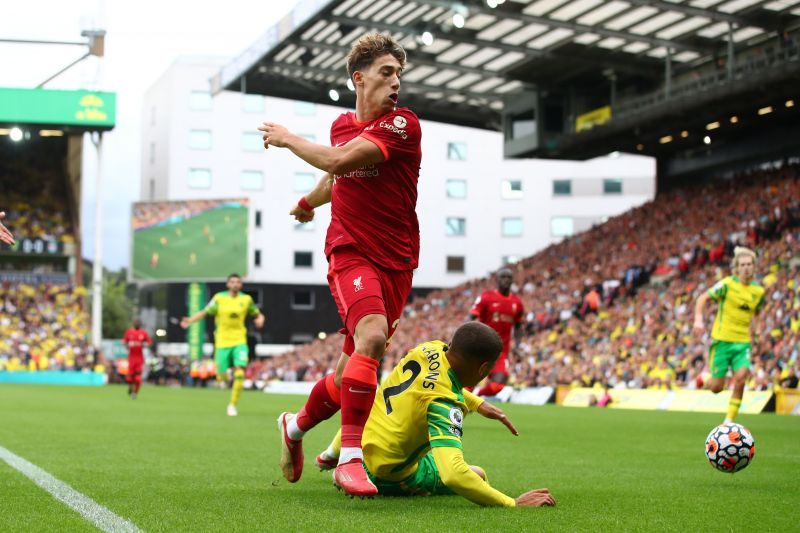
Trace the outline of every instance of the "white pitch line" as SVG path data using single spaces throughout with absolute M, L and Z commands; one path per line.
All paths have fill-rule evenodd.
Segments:
M 5 448 L 0 445 L 0 459 L 4 460 L 7 464 L 27 477 L 55 498 L 81 515 L 99 529 L 108 533 L 125 532 L 138 533 L 142 531 L 132 523 L 119 516 L 87 496 L 77 491 L 67 484 L 59 480 L 47 472 Z

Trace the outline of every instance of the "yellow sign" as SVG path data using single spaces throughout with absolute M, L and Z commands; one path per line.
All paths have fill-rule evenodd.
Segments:
M 776 413 L 779 414 L 800 415 L 800 389 L 782 389 L 776 393 Z
M 614 389 L 609 391 L 612 400 L 608 407 L 620 409 L 659 410 L 694 412 L 710 412 L 725 413 L 731 396 L 730 390 L 715 394 L 706 390 L 666 390 Z M 746 391 L 743 400 L 740 412 L 747 414 L 757 414 L 762 412 L 772 396 L 772 392 L 764 391 Z M 603 389 L 583 388 L 576 388 L 571 390 L 564 400 L 562 405 L 577 407 L 585 407 L 590 405 L 592 395 L 598 400 L 603 394 Z M 800 393 L 798 393 L 798 401 L 800 404 Z
M 605 106 L 580 115 L 576 118 L 575 131 L 578 132 L 589 130 L 596 126 L 604 124 L 610 121 L 612 117 L 612 111 L 611 106 Z

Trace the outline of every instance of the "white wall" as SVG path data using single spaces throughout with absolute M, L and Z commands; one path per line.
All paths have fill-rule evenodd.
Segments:
M 423 152 L 418 205 L 422 241 L 420 267 L 415 275 L 415 287 L 450 286 L 471 278 L 482 276 L 499 267 L 504 256 L 527 256 L 559 239 L 551 234 L 551 218 L 558 216 L 574 216 L 576 231 L 652 199 L 655 189 L 655 165 L 652 159 L 640 156 L 605 157 L 583 162 L 540 160 L 503 160 L 501 133 L 428 122 L 421 123 Z M 283 124 L 295 133 L 314 135 L 316 142 L 328 144 L 330 123 L 344 110 L 338 107 L 305 104 L 274 98 L 264 98 L 264 112 L 243 112 L 243 94 L 228 92 L 215 96 L 211 111 L 190 111 L 189 92 L 208 88 L 208 80 L 225 63 L 225 59 L 181 59 L 147 93 L 144 105 L 145 116 L 154 105 L 159 110 L 154 128 L 145 120 L 143 149 L 142 199 L 150 199 L 147 181 L 156 174 L 156 200 L 170 199 L 250 197 L 251 205 L 249 279 L 257 282 L 324 284 L 327 267 L 323 252 L 325 231 L 329 222 L 329 208 L 317 209 L 316 227 L 311 231 L 298 231 L 287 212 L 304 192 L 292 190 L 295 172 L 312 172 L 316 178 L 322 174 L 295 157 L 287 150 L 274 148 L 252 152 L 242 150 L 242 133 L 252 131 L 265 119 Z M 187 184 L 188 170 L 193 167 L 211 168 L 212 183 L 209 189 L 190 189 Z M 243 191 L 240 186 L 241 170 L 261 170 L 264 174 L 264 188 L 260 191 Z M 190 150 L 188 140 L 190 129 L 212 129 L 211 150 Z M 522 217 L 523 231 L 520 237 L 502 237 L 500 220 L 504 217 Z M 504 179 L 522 180 L 522 199 L 502 199 L 501 184 Z M 446 179 L 465 179 L 468 193 L 465 199 L 447 198 Z M 466 236 L 446 236 L 446 217 L 466 217 Z M 554 198 L 552 180 L 573 179 L 573 196 Z M 448 142 L 465 142 L 468 154 L 465 161 L 448 160 Z M 294 268 L 294 251 L 313 251 L 314 268 Z M 623 179 L 623 195 L 603 195 L 603 178 Z M 465 256 L 465 273 L 446 273 L 446 256 Z M 150 142 L 156 142 L 156 166 L 148 166 Z M 253 267 L 253 251 L 261 250 L 262 266 Z M 262 228 L 254 228 L 255 210 L 262 212 Z M 314 110 L 310 117 L 299 113 L 299 109 Z

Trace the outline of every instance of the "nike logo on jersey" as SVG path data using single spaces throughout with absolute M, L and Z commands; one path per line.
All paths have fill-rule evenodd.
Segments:
M 360 390 L 349 387 L 349 392 L 354 393 L 367 394 L 369 394 L 373 391 L 367 390 Z

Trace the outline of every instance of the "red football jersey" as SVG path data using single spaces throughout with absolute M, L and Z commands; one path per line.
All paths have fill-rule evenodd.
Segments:
M 143 329 L 139 329 L 129 328 L 125 333 L 123 337 L 123 342 L 128 346 L 129 352 L 129 359 L 143 358 L 143 346 L 146 344 L 151 345 L 152 341 L 147 332 Z
M 524 318 L 524 311 L 523 304 L 520 298 L 511 292 L 508 296 L 503 296 L 498 290 L 483 292 L 476 300 L 470 312 L 471 315 L 477 316 L 479 321 L 493 328 L 500 336 L 504 344 L 503 353 L 507 354 L 510 348 L 511 334 L 515 325 L 522 322 Z
M 331 203 L 331 221 L 326 238 L 325 253 L 328 257 L 335 248 L 348 245 L 353 246 L 363 255 L 384 268 L 394 270 L 412 270 L 418 267 L 419 245 L 419 224 L 415 209 L 421 158 L 421 132 L 418 117 L 407 108 L 400 108 L 372 121 L 358 122 L 354 113 L 350 112 L 340 115 L 331 126 L 331 145 L 340 146 L 359 136 L 377 144 L 384 156 L 384 162 L 366 166 L 341 175 L 335 175 Z

